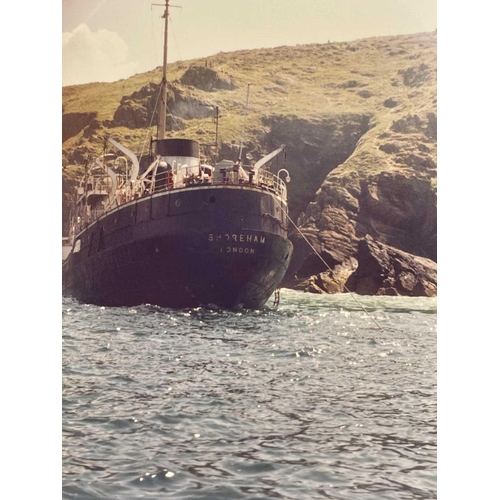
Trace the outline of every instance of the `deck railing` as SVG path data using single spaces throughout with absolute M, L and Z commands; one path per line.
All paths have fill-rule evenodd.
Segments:
M 181 180 L 177 180 L 171 172 L 165 172 L 157 173 L 153 179 L 144 179 L 133 184 L 120 182 L 116 191 L 113 195 L 110 191 L 110 185 L 102 178 L 97 177 L 88 179 L 87 186 L 87 193 L 81 196 L 79 216 L 75 219 L 74 234 L 78 233 L 82 228 L 96 220 L 109 211 L 134 199 L 138 199 L 148 195 L 168 190 L 174 190 L 190 186 L 217 185 L 235 185 L 259 188 L 277 195 L 282 201 L 286 201 L 287 191 L 284 181 L 267 170 L 259 169 L 256 177 L 250 169 L 244 171 L 228 168 L 216 176 L 205 174 L 201 176 L 187 175 Z M 91 207 L 84 202 L 86 196 L 107 194 L 110 196 L 100 204 Z
M 180 181 L 173 175 L 169 172 L 157 173 L 153 180 L 143 180 L 143 186 L 136 188 L 136 197 L 155 193 L 167 190 L 178 189 L 182 187 L 208 185 L 229 185 L 250 186 L 264 189 L 272 192 L 281 198 L 286 199 L 287 190 L 284 181 L 277 176 L 266 170 L 260 169 L 256 177 L 252 174 L 251 170 L 245 170 L 245 177 L 237 170 L 229 169 L 223 169 L 216 177 L 205 174 L 201 176 L 190 175 L 186 176 Z

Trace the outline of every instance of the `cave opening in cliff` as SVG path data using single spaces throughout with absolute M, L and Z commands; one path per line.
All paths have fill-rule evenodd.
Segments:
M 292 181 L 287 185 L 290 216 L 295 222 L 315 197 L 316 193 L 323 183 L 330 172 L 346 161 L 354 151 L 359 140 L 370 128 L 370 115 L 349 113 L 344 113 L 321 119 L 303 119 L 291 117 L 269 117 L 263 120 L 264 124 L 270 127 L 267 137 L 268 149 L 273 149 L 281 144 L 285 144 L 287 153 L 286 167 L 290 174 Z
M 297 271 L 295 276 L 299 279 L 305 279 L 311 276 L 319 274 L 326 271 L 330 268 L 332 269 L 341 262 L 336 261 L 328 252 L 320 252 L 321 259 L 318 255 L 314 254 L 309 255 L 303 262 L 299 269 Z

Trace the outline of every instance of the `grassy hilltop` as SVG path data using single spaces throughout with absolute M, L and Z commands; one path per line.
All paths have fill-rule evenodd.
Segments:
M 240 142 L 248 84 L 250 91 L 244 152 L 249 163 L 284 143 L 287 148 L 286 168 L 290 171 L 289 200 L 292 218 L 310 238 L 314 246 L 332 267 L 343 265 L 357 255 L 358 243 L 368 235 L 377 242 L 411 255 L 436 261 L 436 165 L 437 159 L 436 32 L 411 35 L 369 38 L 350 42 L 303 45 L 222 53 L 203 59 L 173 63 L 168 66 L 170 116 L 166 119 L 173 137 L 190 137 L 199 140 L 205 155 L 214 155 L 214 108 L 219 107 L 219 152 L 224 158 L 235 159 Z M 103 137 L 107 133 L 140 155 L 148 152 L 150 137 L 156 133 L 155 107 L 162 70 L 158 69 L 113 83 L 98 83 L 63 87 L 63 228 L 67 222 L 68 202 L 76 177 L 81 173 L 86 157 L 103 152 Z M 324 272 L 326 268 L 292 230 L 295 252 L 288 279 L 290 286 L 296 286 Z M 329 290 L 316 280 L 315 289 Z

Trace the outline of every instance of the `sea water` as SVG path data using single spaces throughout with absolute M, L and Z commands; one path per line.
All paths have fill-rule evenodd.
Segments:
M 279 307 L 273 310 L 271 301 L 263 310 L 234 312 L 202 309 L 174 310 L 147 305 L 121 308 L 98 307 L 63 298 L 62 307 L 63 414 L 62 493 L 66 499 L 298 499 L 431 499 L 437 497 L 436 404 L 436 298 L 366 297 L 349 295 L 316 295 L 283 289 Z

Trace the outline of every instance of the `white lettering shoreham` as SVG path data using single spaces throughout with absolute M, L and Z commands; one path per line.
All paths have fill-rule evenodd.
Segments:
M 217 252 L 226 254 L 231 253 L 231 254 L 250 255 L 256 253 L 256 246 L 264 245 L 266 240 L 266 236 L 262 236 L 250 233 L 251 234 L 221 233 L 210 233 L 207 240 L 211 243 L 215 243 L 215 245 L 211 246 L 212 250 Z
M 208 236 L 208 241 L 211 242 L 216 241 L 214 242 L 224 241 L 228 242 L 245 243 L 254 243 L 265 244 L 266 236 L 261 236 L 253 234 L 223 234 L 219 233 L 219 234 L 210 233 Z

